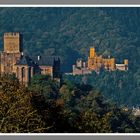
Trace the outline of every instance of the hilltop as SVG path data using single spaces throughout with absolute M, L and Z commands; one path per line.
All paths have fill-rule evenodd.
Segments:
M 139 105 L 140 100 L 139 96 L 140 74 L 140 48 L 139 46 L 140 42 L 139 38 L 140 34 L 140 27 L 139 29 L 140 21 L 140 8 L 50 8 L 0 8 L 0 45 L 1 49 L 3 48 L 2 39 L 4 32 L 18 32 L 22 33 L 23 37 L 23 45 L 25 53 L 37 55 L 54 55 L 61 56 L 62 64 L 62 71 L 70 71 L 72 63 L 73 65 L 76 59 L 80 57 L 85 59 L 88 55 L 88 51 L 91 46 L 95 46 L 98 55 L 102 54 L 105 57 L 109 55 L 115 57 L 117 62 L 121 62 L 125 58 L 129 60 L 129 72 L 125 74 L 123 73 L 119 74 L 115 73 L 111 74 L 104 74 L 99 77 L 93 78 L 99 81 L 93 81 L 87 82 L 97 84 L 97 88 L 103 92 L 107 97 L 119 102 L 119 104 L 131 105 Z M 124 76 L 122 89 L 119 90 L 117 96 L 116 93 L 118 91 L 113 92 L 113 88 L 112 84 L 115 83 L 115 89 L 118 89 L 119 81 L 117 84 L 115 81 L 116 79 L 112 80 L 113 75 L 117 75 L 117 82 Z M 108 80 L 107 86 L 103 83 Z M 122 98 L 123 96 L 123 101 L 117 101 Z

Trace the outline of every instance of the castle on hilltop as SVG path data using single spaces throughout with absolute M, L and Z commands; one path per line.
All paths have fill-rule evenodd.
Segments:
M 14 73 L 19 80 L 20 83 L 27 86 L 30 82 L 32 77 L 36 74 L 40 74 L 49 75 L 53 78 L 60 78 L 60 61 L 59 57 L 55 57 L 49 56 L 51 57 L 41 56 L 32 56 L 24 55 L 22 49 L 22 37 L 20 33 L 4 33 L 4 49 L 0 54 L 0 73 L 3 74 L 12 74 Z
M 22 37 L 20 33 L 4 33 L 4 49 L 0 54 L 0 74 L 12 74 L 14 73 L 19 80 L 20 83 L 27 86 L 30 82 L 32 77 L 36 74 L 50 75 L 53 79 L 61 80 L 60 79 L 60 58 L 55 56 L 45 57 L 47 56 L 31 56 L 25 55 L 24 56 L 22 48 L 23 49 L 22 45 L 23 45 L 22 41 Z M 100 72 L 101 69 L 104 69 L 108 71 L 113 71 L 117 70 L 126 71 L 128 70 L 128 61 L 129 60 L 125 59 L 123 64 L 116 64 L 115 62 L 115 58 L 103 58 L 100 54 L 100 56 L 97 55 L 94 47 L 91 47 L 89 53 L 88 59 L 87 61 L 83 61 L 83 59 L 77 59 L 75 66 L 74 64 L 72 73 L 73 75 L 82 74 L 87 74 L 92 73 L 92 71 Z
M 76 63 L 77 64 L 73 65 L 73 69 L 72 73 L 73 75 L 88 74 L 92 73 L 92 71 L 98 72 L 102 69 L 104 69 L 108 71 L 116 71 L 114 70 L 127 71 L 128 69 L 128 60 L 126 59 L 124 59 L 124 63 L 122 64 L 116 64 L 115 62 L 115 58 L 103 58 L 101 55 L 99 56 L 96 54 L 95 49 L 94 47 L 91 47 L 89 53 L 88 59 L 87 62 L 83 61 L 83 59 L 77 59 Z

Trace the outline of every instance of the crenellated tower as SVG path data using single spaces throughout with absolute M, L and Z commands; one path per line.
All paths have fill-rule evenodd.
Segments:
M 21 37 L 20 33 L 15 33 L 12 32 L 8 33 L 4 33 L 4 38 L 3 36 L 4 44 L 4 49 L 2 53 L 1 54 L 1 73 L 11 73 L 15 72 L 15 67 L 14 67 L 17 61 L 20 59 L 21 55 L 21 46 L 22 48 L 21 41 Z
M 12 33 L 4 33 L 4 52 L 9 53 L 20 53 L 21 51 L 21 42 L 20 33 L 14 33 L 10 32 Z

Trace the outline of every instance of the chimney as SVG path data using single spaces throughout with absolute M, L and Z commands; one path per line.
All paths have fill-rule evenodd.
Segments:
M 38 62 L 41 58 L 41 56 L 38 56 Z
M 74 65 L 72 65 L 73 70 L 75 70 L 76 66 Z
M 86 62 L 83 62 L 83 67 L 86 68 Z

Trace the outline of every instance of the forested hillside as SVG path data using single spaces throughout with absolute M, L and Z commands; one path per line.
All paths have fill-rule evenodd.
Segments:
M 0 46 L 2 50 L 3 41 L 2 38 L 4 32 L 21 32 L 23 35 L 23 48 L 26 53 L 38 55 L 38 54 L 49 55 L 57 55 L 61 56 L 62 64 L 63 71 L 70 70 L 71 66 L 75 61 L 79 57 L 87 58 L 89 47 L 94 45 L 98 54 L 102 54 L 105 56 L 109 55 L 115 57 L 117 63 L 122 63 L 122 60 L 126 58 L 129 60 L 129 74 L 125 74 L 125 78 L 132 82 L 126 83 L 128 88 L 131 83 L 132 87 L 128 94 L 128 89 L 119 90 L 117 95 L 120 99 L 123 95 L 124 100 L 120 102 L 127 105 L 128 97 L 131 102 L 129 102 L 131 106 L 136 105 L 140 102 L 139 98 L 140 84 L 140 46 L 139 48 L 140 40 L 140 27 L 139 29 L 140 21 L 140 8 L 0 8 Z M 112 80 L 107 83 L 109 89 L 105 90 L 105 83 L 101 89 L 100 86 L 96 86 L 100 90 L 109 98 L 113 94 L 113 90 L 110 89 L 111 88 Z M 102 81 L 104 83 L 105 76 L 100 76 L 99 81 Z M 118 100 L 116 96 L 111 97 L 114 101 Z M 116 78 L 120 78 L 123 76 L 121 74 Z M 91 84 L 96 83 L 91 82 Z M 116 94 L 117 91 L 114 90 Z
M 133 70 L 137 70 L 139 63 L 138 58 L 139 60 L 140 52 L 139 47 L 140 39 L 139 41 L 140 31 L 139 27 L 140 21 L 139 17 L 140 13 L 140 8 L 0 8 L 0 44 L 2 49 L 2 37 L 4 32 L 9 32 L 11 31 L 20 32 L 23 34 L 24 42 L 24 50 L 30 52 L 28 53 L 51 55 L 60 55 L 67 65 L 72 64 L 77 57 L 85 57 L 88 53 L 89 47 L 95 44 L 97 52 L 102 54 L 106 56 L 110 55 L 116 57 L 119 62 L 125 58 L 128 58 L 131 65 L 130 66 Z
M 105 99 L 98 90 L 94 90 L 92 86 L 84 84 L 72 84 L 65 82 L 60 86 L 58 82 L 54 80 L 50 77 L 42 75 L 37 75 L 32 78 L 30 86 L 27 88 L 19 84 L 18 80 L 16 79 L 14 75 L 6 75 L 0 77 L 0 132 L 3 133 L 140 133 L 140 126 L 139 117 L 135 117 L 130 110 L 126 110 L 126 111 L 107 101 Z

